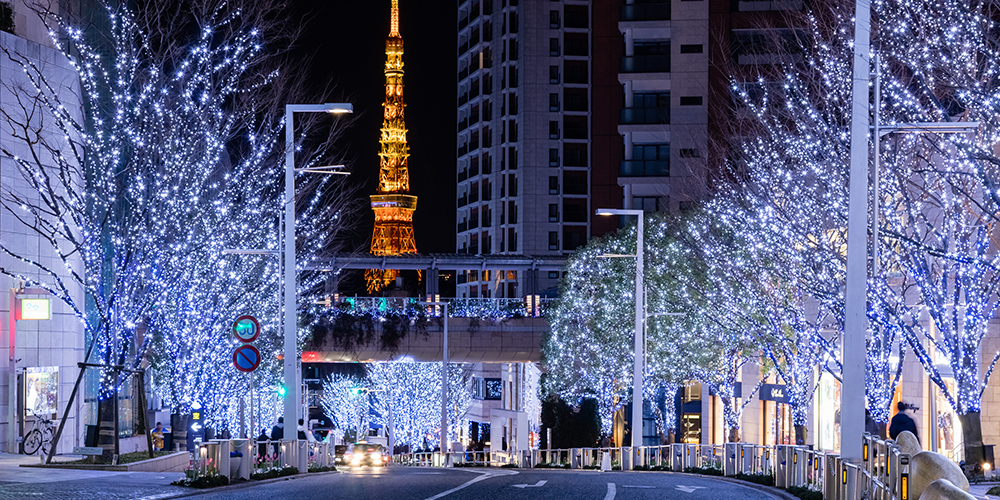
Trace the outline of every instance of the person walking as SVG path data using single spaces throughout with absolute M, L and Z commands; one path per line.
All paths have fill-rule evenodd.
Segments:
M 905 413 L 909 406 L 901 401 L 897 403 L 898 412 L 891 420 L 889 430 L 890 439 L 896 440 L 898 435 L 904 431 L 910 431 L 916 437 L 919 444 L 919 437 L 917 433 L 917 428 L 915 422 L 910 416 Z

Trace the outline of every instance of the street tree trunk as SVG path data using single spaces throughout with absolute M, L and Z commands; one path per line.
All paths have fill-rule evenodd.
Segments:
M 969 412 L 965 414 L 957 415 L 962 427 L 965 457 L 965 461 L 967 465 L 967 470 L 971 470 L 975 467 L 981 465 L 984 461 L 982 433 L 980 412 Z
M 97 445 L 103 449 L 102 454 L 97 462 L 107 464 L 111 462 L 116 449 L 116 442 L 117 438 L 116 429 L 117 408 L 115 404 L 115 398 L 109 397 L 98 401 L 98 428 Z
M 808 430 L 805 425 L 794 425 L 795 435 L 795 445 L 805 445 L 807 440 Z
M 740 441 L 740 436 L 739 431 L 741 430 L 737 427 L 730 428 L 728 433 L 727 442 L 735 443 Z

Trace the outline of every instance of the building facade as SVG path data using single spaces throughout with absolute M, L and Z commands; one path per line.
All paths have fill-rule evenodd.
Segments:
M 593 207 L 590 201 L 592 96 L 592 37 L 591 2 L 576 0 L 547 1 L 469 0 L 459 4 L 458 77 L 459 81 L 457 178 L 458 184 L 456 250 L 461 253 L 482 254 L 540 255 L 569 252 L 586 242 L 591 233 L 590 216 Z M 525 280 L 514 272 L 487 272 L 467 271 L 458 275 L 458 297 L 520 297 Z M 552 289 L 557 285 L 558 271 L 539 276 L 538 290 Z
M 46 292 L 2 273 L 0 280 L 0 342 L 5 354 L 0 367 L 0 453 L 20 453 L 22 438 L 34 427 L 38 416 L 54 419 L 68 418 L 57 452 L 67 452 L 83 444 L 83 424 L 86 419 L 83 398 L 78 396 L 71 407 L 67 404 L 79 370 L 77 363 L 83 361 L 84 329 L 70 308 Z M 0 19 L 0 48 L 9 53 L 0 54 L 0 106 L 17 122 L 39 126 L 42 132 L 59 133 L 56 127 L 21 112 L 12 89 L 30 88 L 30 83 L 18 60 L 37 66 L 43 77 L 58 93 L 72 115 L 79 119 L 82 115 L 79 80 L 69 61 L 54 47 L 44 26 L 27 4 L 19 0 L 0 5 L 0 12 L 11 12 L 9 19 Z M 25 258 L 52 265 L 58 261 L 53 248 L 40 235 L 5 209 L 0 216 L 0 244 Z M 8 121 L 0 122 L 0 147 L 9 154 L 0 153 L 0 190 L 26 196 L 28 200 L 37 200 L 14 163 L 13 156 L 30 157 L 27 144 L 14 138 Z M 47 277 L 35 267 L 5 254 L 0 257 L 0 268 L 43 282 Z M 82 303 L 83 293 L 77 289 L 75 299 Z

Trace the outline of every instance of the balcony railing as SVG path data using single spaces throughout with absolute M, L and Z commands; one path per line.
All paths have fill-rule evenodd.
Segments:
M 670 55 L 657 55 L 655 56 L 627 56 L 622 58 L 620 68 L 620 73 L 641 73 L 664 72 L 670 72 Z
M 630 4 L 621 6 L 620 21 L 640 21 L 671 20 L 671 6 L 668 2 L 661 4 Z
M 623 108 L 621 111 L 621 124 L 670 124 L 670 107 L 658 107 L 648 108 L 642 107 L 640 108 Z
M 664 177 L 669 176 L 669 160 L 624 160 L 621 164 L 619 174 L 620 177 Z

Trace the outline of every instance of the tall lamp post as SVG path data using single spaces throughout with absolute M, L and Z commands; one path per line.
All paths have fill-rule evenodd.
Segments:
M 348 103 L 327 103 L 318 105 L 296 104 L 286 105 L 285 119 L 286 139 L 285 144 L 286 160 L 285 164 L 284 225 L 284 325 L 283 329 L 284 343 L 284 377 L 286 393 L 283 403 L 283 416 L 286 428 L 294 430 L 289 436 L 293 435 L 298 422 L 299 396 L 299 384 L 297 344 L 296 283 L 295 249 L 294 158 L 295 147 L 293 118 L 295 112 L 323 112 L 335 114 L 353 113 L 353 106 Z M 320 173 L 321 169 L 306 169 Z
M 596 215 L 603 216 L 620 215 L 637 216 L 636 276 L 635 281 L 635 304 L 633 386 L 632 400 L 633 404 L 631 428 L 631 438 L 633 450 L 632 457 L 636 456 L 642 444 L 643 422 L 643 379 L 644 370 L 643 335 L 643 325 L 645 318 L 644 310 L 643 285 L 643 256 L 644 252 L 643 235 L 643 211 L 630 209 L 596 209 Z

